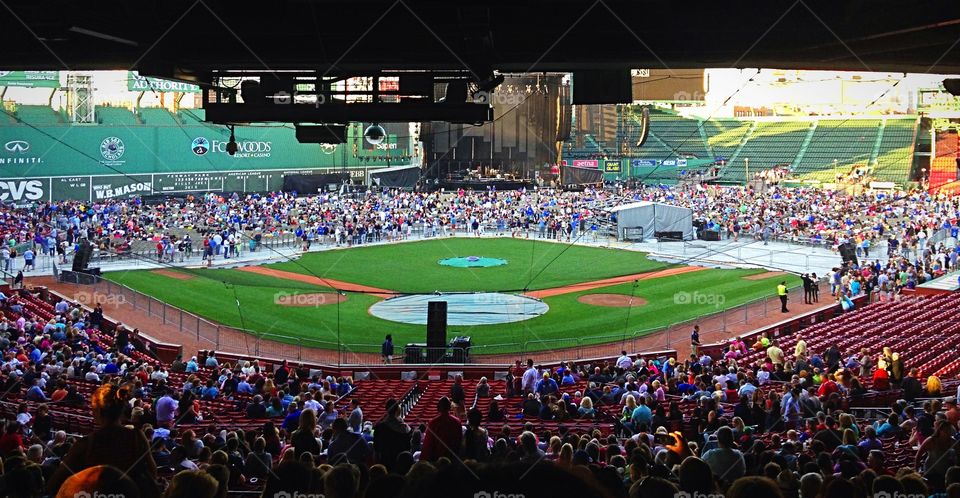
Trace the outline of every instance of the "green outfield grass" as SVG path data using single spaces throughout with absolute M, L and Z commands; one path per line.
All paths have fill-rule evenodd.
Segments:
M 668 265 L 647 259 L 643 253 L 509 239 L 463 239 L 459 238 L 311 253 L 297 261 L 269 265 L 273 268 L 411 293 L 443 291 L 506 291 L 525 288 L 542 289 L 661 269 Z M 500 353 L 519 350 L 518 344 L 531 341 L 526 350 L 551 349 L 576 345 L 575 337 L 587 344 L 606 342 L 709 314 L 772 294 L 779 278 L 747 280 L 742 277 L 762 273 L 762 270 L 708 270 L 639 281 L 637 285 L 623 284 L 545 298 L 551 310 L 542 316 L 522 322 L 471 327 L 451 326 L 447 335 L 470 335 L 479 352 Z M 275 304 L 278 295 L 298 293 L 333 292 L 329 288 L 235 270 L 205 269 L 189 271 L 197 278 L 180 280 L 145 270 L 107 273 L 107 278 L 217 322 L 261 333 L 289 336 L 311 346 L 336 348 L 338 340 L 354 351 L 377 351 L 384 334 L 393 333 L 396 344 L 425 341 L 425 327 L 385 321 L 368 314 L 368 308 L 381 298 L 367 294 L 349 293 L 346 302 L 315 307 L 291 307 Z M 577 302 L 580 295 L 597 293 L 631 294 L 646 300 L 646 304 L 629 308 L 598 307 Z M 508 259 L 507 266 L 475 269 L 450 268 L 439 265 L 437 260 L 447 257 L 473 255 Z M 788 284 L 796 286 L 800 280 L 789 275 Z
M 650 260 L 644 253 L 582 246 L 543 241 L 505 238 L 495 239 L 440 238 L 424 241 L 386 245 L 360 246 L 354 248 L 310 253 L 295 261 L 265 265 L 270 268 L 334 279 L 407 293 L 427 293 L 435 291 L 513 291 L 545 289 L 616 276 L 647 272 L 668 267 L 666 263 Z M 439 265 L 441 259 L 468 256 L 493 257 L 508 260 L 508 265 L 484 268 L 457 268 Z

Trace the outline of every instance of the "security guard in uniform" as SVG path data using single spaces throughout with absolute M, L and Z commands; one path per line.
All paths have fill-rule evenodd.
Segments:
M 781 302 L 781 312 L 786 314 L 789 310 L 787 308 L 787 289 L 785 281 L 782 281 L 777 287 L 777 294 Z

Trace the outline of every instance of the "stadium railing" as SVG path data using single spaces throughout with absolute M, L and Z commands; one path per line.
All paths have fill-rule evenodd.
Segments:
M 172 326 L 197 341 L 202 349 L 211 349 L 223 352 L 269 358 L 302 361 L 324 361 L 337 365 L 369 364 L 380 361 L 380 345 L 343 342 L 337 340 L 337 330 L 331 328 L 322 333 L 330 340 L 289 336 L 221 325 L 112 281 L 102 280 L 93 286 L 93 294 L 102 294 L 123 305 L 128 305 L 160 320 L 162 324 Z M 701 324 L 701 333 L 705 335 L 720 332 L 727 332 L 755 322 L 759 328 L 768 316 L 779 316 L 779 299 L 773 295 L 755 299 L 731 308 L 719 309 L 714 313 L 676 322 L 667 326 L 630 330 L 614 334 L 584 338 L 576 337 L 473 346 L 467 351 L 452 351 L 457 348 L 437 348 L 448 352 L 442 355 L 432 352 L 425 353 L 432 363 L 439 362 L 438 358 L 447 354 L 455 358 L 465 358 L 465 363 L 481 363 L 493 355 L 536 356 L 544 361 L 580 360 L 602 355 L 602 350 L 616 344 L 625 349 L 636 352 L 641 350 L 684 348 L 691 326 L 697 323 Z M 662 334 L 662 341 L 641 347 L 641 340 L 655 334 Z M 799 303 L 802 299 L 802 289 L 790 289 L 790 303 Z M 397 345 L 395 359 L 402 364 L 407 357 L 403 346 Z M 830 304 L 824 288 L 824 304 Z

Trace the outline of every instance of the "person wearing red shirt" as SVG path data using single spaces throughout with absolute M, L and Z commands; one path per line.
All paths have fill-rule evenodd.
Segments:
M 886 370 L 885 362 L 881 360 L 873 375 L 873 388 L 876 390 L 888 390 L 890 387 L 889 376 Z
M 143 368 L 139 368 L 135 374 L 135 375 L 141 382 L 144 385 L 148 384 L 149 380 L 149 376 Z
M 440 398 L 437 406 L 439 413 L 428 423 L 420 457 L 420 461 L 435 461 L 441 457 L 456 458 L 459 452 L 462 436 L 461 421 L 450 415 L 451 401 L 445 396 Z
M 827 376 L 821 384 L 818 390 L 818 396 L 822 398 L 828 397 L 832 394 L 840 391 L 839 387 L 833 379 Z
M 0 438 L 0 456 L 7 457 L 10 453 L 23 447 L 23 441 L 21 433 L 21 423 L 14 421 L 12 421 L 7 424 L 5 432 Z

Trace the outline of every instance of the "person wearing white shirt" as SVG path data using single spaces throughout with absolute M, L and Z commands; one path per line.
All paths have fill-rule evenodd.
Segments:
M 749 397 L 753 395 L 753 394 L 757 389 L 753 384 L 746 380 L 743 385 L 739 388 L 738 392 L 738 396 L 741 398 Z
M 16 415 L 16 421 L 20 423 L 24 427 L 28 427 L 33 418 L 28 412 L 23 412 Z
M 302 396 L 305 398 L 302 402 L 303 409 L 307 409 L 312 410 L 319 415 L 323 411 L 323 407 L 317 400 L 313 399 L 313 397 L 310 393 L 306 393 Z
M 95 382 L 99 383 L 100 381 L 100 377 L 97 373 L 95 367 L 91 367 L 90 372 L 89 370 L 85 376 L 85 380 L 89 382 Z
M 768 384 L 770 381 L 770 373 L 762 368 L 761 370 L 757 372 L 757 379 L 759 384 L 762 385 Z
M 524 392 L 533 392 L 539 376 L 536 368 L 534 368 L 532 359 L 528 359 L 527 364 L 528 368 L 524 373 L 522 377 L 522 383 L 521 387 Z
M 633 360 L 627 355 L 626 351 L 622 351 L 621 354 L 622 356 L 618 358 L 616 365 L 623 370 L 630 370 L 633 365 Z
M 243 368 L 241 368 L 241 372 L 247 376 L 249 376 L 253 374 L 255 370 L 253 365 L 246 361 Z

